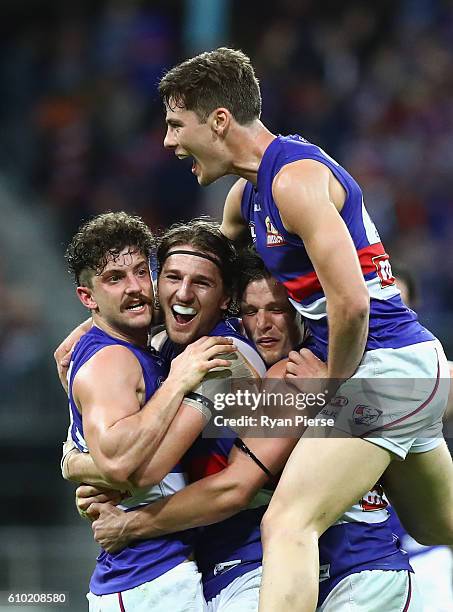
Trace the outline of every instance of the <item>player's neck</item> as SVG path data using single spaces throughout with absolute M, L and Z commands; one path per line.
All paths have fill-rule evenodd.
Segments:
M 113 326 L 104 320 L 94 315 L 93 316 L 93 323 L 108 335 L 112 337 L 134 345 L 146 348 L 148 341 L 148 328 L 142 328 L 123 330 Z
M 231 173 L 242 177 L 256 185 L 257 181 L 258 170 L 263 156 L 270 143 L 277 137 L 269 131 L 259 119 L 248 126 L 236 126 L 233 141 L 231 144 L 232 158 L 233 160 Z

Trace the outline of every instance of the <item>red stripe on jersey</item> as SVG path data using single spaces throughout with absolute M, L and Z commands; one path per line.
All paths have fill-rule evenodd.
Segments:
M 282 282 L 287 290 L 289 296 L 296 301 L 300 301 L 314 294 L 322 291 L 322 287 L 317 276 L 315 270 L 304 275 Z M 373 258 L 380 255 L 385 255 L 385 250 L 381 242 L 375 244 L 369 245 L 357 251 L 362 272 L 364 276 L 374 271 L 377 271 L 376 265 L 373 261 Z
M 228 464 L 228 457 L 215 453 L 208 456 L 196 457 L 188 461 L 187 472 L 190 483 L 201 479 L 205 477 L 219 472 L 226 468 Z

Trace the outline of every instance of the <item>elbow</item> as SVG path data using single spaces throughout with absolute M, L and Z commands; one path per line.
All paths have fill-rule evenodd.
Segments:
M 344 322 L 348 323 L 352 326 L 364 326 L 368 324 L 370 309 L 370 299 L 366 287 L 365 290 L 346 298 L 341 298 L 337 304 L 332 309 L 332 313 L 338 313 L 338 317 Z
M 106 481 L 121 484 L 129 484 L 130 469 L 129 471 L 123 461 L 115 460 L 110 461 L 103 461 L 101 466 L 99 464 L 99 470 L 102 476 Z
M 227 516 L 231 516 L 246 509 L 254 497 L 255 491 L 251 490 L 250 487 L 246 487 L 241 483 L 234 483 L 225 493 L 220 499 L 223 499 L 222 508 L 222 512 Z
M 156 485 L 164 479 L 168 472 L 164 473 L 163 470 L 154 469 L 150 469 L 144 470 L 139 469 L 129 475 L 127 480 L 135 487 L 140 488 L 148 487 Z

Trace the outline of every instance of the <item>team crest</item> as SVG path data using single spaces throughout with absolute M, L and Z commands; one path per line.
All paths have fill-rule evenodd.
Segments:
M 282 235 L 278 231 L 272 223 L 268 215 L 265 220 L 266 230 L 266 247 L 272 247 L 284 245 L 286 243 Z
M 354 408 L 353 415 L 354 423 L 357 425 L 371 425 L 376 423 L 381 415 L 382 415 L 382 411 L 376 408 L 366 405 L 358 405 Z

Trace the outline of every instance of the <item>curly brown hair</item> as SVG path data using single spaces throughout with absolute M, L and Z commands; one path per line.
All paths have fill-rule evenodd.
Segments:
M 131 252 L 137 250 L 148 259 L 155 244 L 154 238 L 149 228 L 140 217 L 131 215 L 125 212 L 108 212 L 96 216 L 83 224 L 74 236 L 67 248 L 65 255 L 68 265 L 68 270 L 74 275 L 76 284 L 91 287 L 92 275 L 99 275 L 111 259 L 115 259 L 127 246 L 131 247 Z
M 242 51 L 224 47 L 215 50 L 202 53 L 177 65 L 166 73 L 159 83 L 159 92 L 166 106 L 172 108 L 170 104 L 195 112 L 201 121 L 205 122 L 210 113 L 217 108 L 224 107 L 228 109 L 239 124 L 245 125 L 259 118 L 261 114 L 261 95 L 258 80 L 255 75 L 254 70 L 249 58 Z

